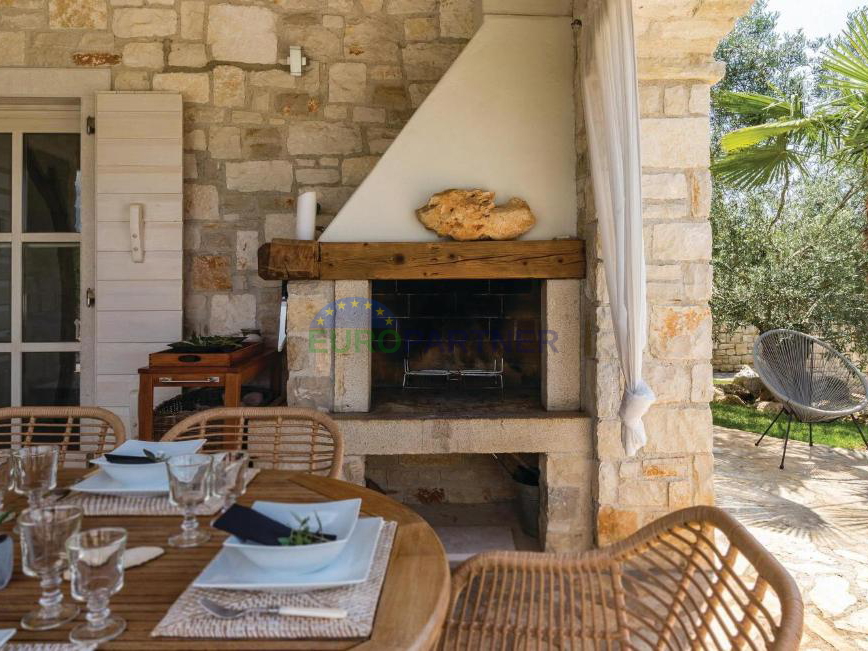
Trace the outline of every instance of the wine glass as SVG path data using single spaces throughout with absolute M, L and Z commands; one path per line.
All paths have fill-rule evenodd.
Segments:
M 68 539 L 66 544 L 71 576 L 71 593 L 74 598 L 87 603 L 86 623 L 79 624 L 70 633 L 69 640 L 81 647 L 92 648 L 119 635 L 126 629 L 126 621 L 109 610 L 110 597 L 120 591 L 124 584 L 123 557 L 127 539 L 127 531 L 121 528 L 96 528 L 77 533 Z
M 21 542 L 22 558 L 22 569 L 26 575 L 40 578 L 42 593 L 39 602 L 39 608 L 23 616 L 20 625 L 27 630 L 46 630 L 56 628 L 73 619 L 79 612 L 77 605 L 64 603 L 61 590 L 62 572 L 68 564 L 65 545 L 68 538 L 79 531 L 83 513 L 81 507 L 69 505 L 52 505 L 25 509 L 20 515 L 17 523 Z
M 210 540 L 210 535 L 207 531 L 199 529 L 199 524 L 195 514 L 197 508 L 207 500 L 210 491 L 212 459 L 208 454 L 187 454 L 172 457 L 167 460 L 166 464 L 169 481 L 169 499 L 172 504 L 181 509 L 184 517 L 180 533 L 169 537 L 168 544 L 174 547 L 194 547 Z
M 28 497 L 28 503 L 30 507 L 37 507 L 42 505 L 44 496 L 56 487 L 58 462 L 58 446 L 52 445 L 37 445 L 18 448 L 12 452 L 12 473 L 15 491 Z
M 229 451 L 212 454 L 212 494 L 223 501 L 222 511 L 228 509 L 244 492 L 246 488 L 245 476 L 249 461 L 249 454 L 239 451 Z

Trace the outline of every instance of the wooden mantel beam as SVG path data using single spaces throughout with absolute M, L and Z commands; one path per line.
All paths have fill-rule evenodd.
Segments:
M 584 278 L 586 269 L 584 240 L 510 241 L 473 241 L 342 243 L 276 239 L 260 247 L 258 257 L 260 277 L 267 280 L 291 280 L 312 279 L 335 280 L 400 279 L 453 279 L 530 278 L 549 279 Z

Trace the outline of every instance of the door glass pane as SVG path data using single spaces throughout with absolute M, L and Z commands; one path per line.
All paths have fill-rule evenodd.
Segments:
M 80 232 L 80 134 L 23 134 L 24 157 L 23 232 Z
M 23 340 L 27 342 L 70 342 L 78 340 L 77 323 L 80 316 L 79 289 L 80 282 L 79 247 L 78 243 L 28 243 L 23 245 Z
M 0 353 L 0 407 L 7 407 L 11 405 L 11 353 Z
M 7 233 L 11 231 L 11 186 L 12 164 L 12 141 L 11 134 L 7 133 L 0 133 L 0 232 L 5 232 Z
M 77 405 L 79 401 L 79 393 L 78 352 L 31 352 L 23 354 L 22 404 L 26 406 L 51 405 Z
M 11 244 L 7 243 L 0 243 L 0 342 L 7 342 L 11 341 Z

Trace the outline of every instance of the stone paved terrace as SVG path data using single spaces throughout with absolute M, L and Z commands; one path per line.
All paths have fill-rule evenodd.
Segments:
M 868 454 L 863 450 L 848 450 L 790 442 L 785 471 L 778 470 L 782 440 L 766 438 L 758 449 L 754 444 L 757 435 L 718 427 L 715 431 L 715 485 L 717 505 L 732 513 L 786 566 L 798 583 L 806 605 L 805 626 L 802 648 L 842 651 L 868 649 Z

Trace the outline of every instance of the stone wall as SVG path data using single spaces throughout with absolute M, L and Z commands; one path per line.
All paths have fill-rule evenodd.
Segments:
M 684 506 L 713 502 L 712 426 L 708 404 L 712 391 L 712 352 L 711 317 L 708 305 L 711 289 L 711 230 L 708 222 L 711 182 L 709 171 L 709 88 L 722 74 L 724 68 L 711 57 L 719 40 L 731 29 L 736 19 L 750 7 L 751 0 L 652 0 L 634 3 L 640 83 L 645 239 L 647 261 L 650 334 L 644 372 L 658 399 L 645 419 L 649 442 L 636 458 L 626 458 L 621 442 L 621 424 L 617 417 L 622 383 L 608 308 L 588 178 L 579 202 L 587 208 L 585 231 L 589 256 L 588 281 L 583 299 L 587 314 L 597 314 L 586 338 L 583 390 L 585 407 L 594 416 L 596 433 L 597 543 L 603 544 L 618 540 L 665 513 Z M 580 154 L 586 149 L 584 134 L 580 129 L 578 143 Z M 576 0 L 575 11 L 580 16 L 586 3 Z M 565 549 L 571 543 L 569 534 L 562 539 Z
M 232 332 L 244 327 L 261 327 L 270 339 L 276 334 L 278 292 L 256 276 L 256 250 L 260 244 L 278 236 L 294 236 L 294 198 L 301 190 L 316 189 L 323 209 L 319 224 L 324 226 L 348 198 L 474 32 L 474 0 L 256 0 L 242 5 L 216 0 L 6 0 L 0 3 L 0 66 L 60 67 L 107 66 L 112 69 L 113 89 L 179 90 L 183 93 L 185 114 L 185 327 L 188 332 Z M 311 61 L 303 76 L 294 78 L 278 61 L 285 61 L 289 45 L 301 45 Z
M 753 366 L 753 357 L 752 353 L 755 340 L 758 336 L 758 331 L 752 327 L 744 327 L 734 331 L 720 332 L 714 341 L 713 356 L 713 366 L 715 371 L 728 372 L 737 371 L 744 365 Z

